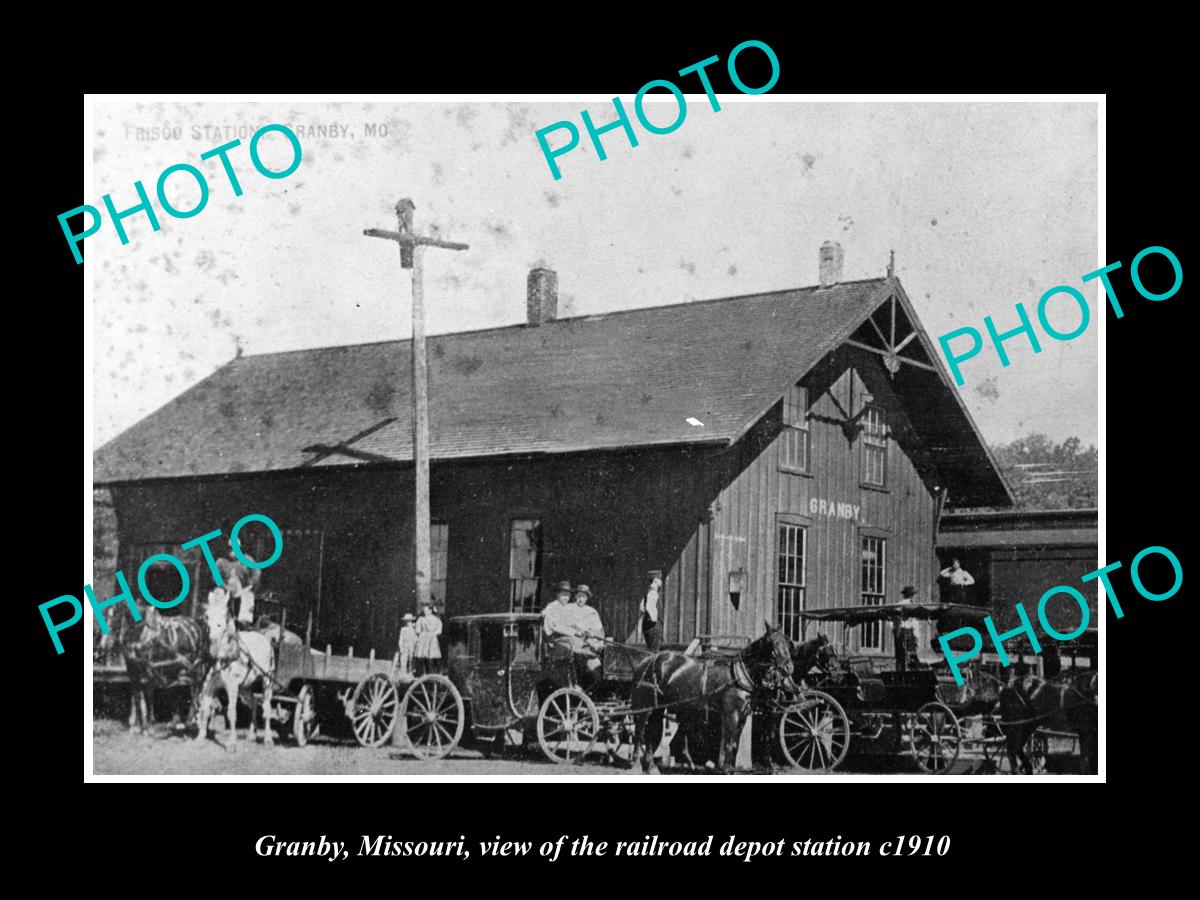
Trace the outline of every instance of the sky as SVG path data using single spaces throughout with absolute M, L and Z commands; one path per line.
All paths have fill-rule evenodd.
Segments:
M 616 118 L 612 102 L 105 103 L 94 106 L 93 183 L 83 202 L 100 208 L 107 192 L 118 211 L 135 205 L 137 179 L 152 197 L 161 171 L 180 162 L 202 170 L 211 191 L 206 207 L 191 218 L 175 219 L 158 210 L 159 232 L 140 213 L 123 220 L 131 241 L 123 247 L 109 221 L 84 246 L 94 296 L 94 440 L 99 447 L 236 356 L 409 337 L 411 292 L 394 244 L 363 236 L 364 227 L 394 228 L 397 199 L 414 199 L 416 231 L 471 245 L 467 252 L 430 249 L 425 256 L 427 327 L 431 334 L 524 322 L 526 273 L 540 263 L 558 271 L 561 317 L 815 285 L 820 244 L 835 239 L 844 247 L 844 280 L 883 276 L 893 249 L 897 273 L 931 339 L 992 315 L 1000 331 L 1016 326 L 1018 301 L 1035 317 L 1038 298 L 1056 284 L 1075 286 L 1088 298 L 1093 321 L 1081 337 L 1063 344 L 1043 337 L 1040 355 L 1021 337 L 1006 343 L 1012 364 L 1004 369 L 991 348 L 963 365 L 962 395 L 986 440 L 997 445 L 1033 432 L 1097 443 L 1097 280 L 1082 286 L 1080 277 L 1109 261 L 1097 259 L 1097 113 L 1095 103 L 814 103 L 721 95 L 717 113 L 703 95 L 689 95 L 684 123 L 670 135 L 651 135 L 633 120 L 639 146 L 631 147 L 620 129 L 602 135 L 608 158 L 600 162 L 580 121 L 585 108 L 598 126 Z M 303 159 L 294 174 L 273 181 L 256 172 L 248 153 L 249 135 L 270 122 L 298 126 Z M 557 159 L 563 178 L 555 181 L 533 134 L 564 119 L 581 130 L 580 147 Z M 196 206 L 200 188 L 184 172 L 167 180 L 166 197 L 179 210 Z M 264 166 L 282 171 L 293 157 L 285 137 L 272 132 L 258 145 Z M 240 136 L 229 157 L 245 193 L 235 196 L 218 160 L 199 155 Z M 1079 323 L 1077 308 L 1060 299 L 1050 322 L 1066 333 Z M 651 121 L 666 124 L 677 114 L 674 100 L 646 104 Z

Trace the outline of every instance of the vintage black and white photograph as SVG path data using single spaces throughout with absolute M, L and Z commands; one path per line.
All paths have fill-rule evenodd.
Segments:
M 1090 775 L 1100 772 L 1099 628 L 1098 547 L 1100 281 L 1080 279 L 1098 268 L 1099 112 L 1095 100 L 813 100 L 791 95 L 687 94 L 682 125 L 662 133 L 682 107 L 663 90 L 635 99 L 418 98 L 175 101 L 98 98 L 87 122 L 98 227 L 81 240 L 90 294 L 93 589 L 103 620 L 90 613 L 90 772 L 98 776 L 613 778 L 683 777 L 964 778 Z M 1037 603 L 1056 584 L 1078 587 L 1087 610 L 1066 597 Z M 1087 298 L 1083 310 L 1066 295 L 1043 297 L 1062 284 Z

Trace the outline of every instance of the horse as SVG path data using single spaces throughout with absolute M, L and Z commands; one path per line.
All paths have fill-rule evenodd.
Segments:
M 129 723 L 130 732 L 138 730 L 145 735 L 148 723 L 153 728 L 155 690 L 185 681 L 191 689 L 189 720 L 196 714 L 200 689 L 205 677 L 209 661 L 208 633 L 195 618 L 184 616 L 161 616 L 152 605 L 140 621 L 126 623 L 116 639 L 129 678 L 131 707 Z
M 224 687 L 227 697 L 227 715 L 228 735 L 226 750 L 236 750 L 236 719 L 239 690 L 244 687 L 249 688 L 261 678 L 263 689 L 264 746 L 273 747 L 271 723 L 273 682 L 270 674 L 273 669 L 273 644 L 269 637 L 257 631 L 238 631 L 228 608 L 229 594 L 224 588 L 217 588 L 209 593 L 205 614 L 214 662 L 201 692 L 199 728 L 195 741 L 201 742 L 207 739 L 208 727 L 218 682 Z M 255 715 L 251 704 L 251 741 L 256 738 Z
M 827 674 L 838 666 L 836 654 L 833 645 L 825 634 L 820 634 L 802 643 L 793 645 L 792 658 L 795 678 L 803 679 L 814 667 Z
M 640 662 L 634 670 L 631 704 L 635 711 L 634 756 L 641 754 L 643 772 L 657 774 L 652 755 L 661 741 L 665 709 L 670 708 L 685 735 L 708 736 L 706 727 L 711 712 L 719 715 L 721 725 L 716 763 L 718 771 L 728 771 L 736 755 L 737 743 L 751 706 L 752 699 L 760 688 L 789 680 L 793 670 L 791 642 L 781 629 L 765 624 L 766 632 L 734 657 L 711 659 L 696 658 L 677 651 L 660 651 Z
M 1050 680 L 1034 675 L 1017 678 L 1007 684 L 1000 692 L 998 704 L 1008 757 L 1014 772 L 1033 773 L 1032 763 L 1025 752 L 1025 746 L 1030 736 L 1041 726 L 1078 735 L 1080 744 L 1080 771 L 1085 774 L 1097 773 L 1098 730 L 1096 678 L 1093 672 L 1084 675 L 1057 680 Z

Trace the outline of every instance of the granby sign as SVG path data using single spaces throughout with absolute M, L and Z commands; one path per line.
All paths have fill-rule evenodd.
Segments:
M 831 500 L 816 498 L 811 498 L 809 502 L 809 515 L 859 521 L 860 506 L 844 502 L 835 502 Z

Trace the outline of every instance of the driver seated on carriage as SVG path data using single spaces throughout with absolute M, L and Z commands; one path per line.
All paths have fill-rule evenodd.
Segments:
M 600 655 L 604 646 L 604 630 L 598 612 L 586 603 L 592 592 L 586 585 L 580 585 L 573 591 L 569 581 L 562 581 L 556 586 L 555 599 L 543 610 L 543 630 L 549 645 L 548 660 L 552 662 L 569 662 L 575 675 L 585 684 L 591 684 L 600 679 L 602 664 Z
M 238 630 L 252 629 L 254 625 L 255 592 L 262 577 L 262 570 L 250 567 L 238 559 L 230 544 L 226 556 L 216 559 L 216 565 L 230 598 L 237 602 L 236 625 Z M 242 553 L 245 559 L 255 562 L 248 554 Z

